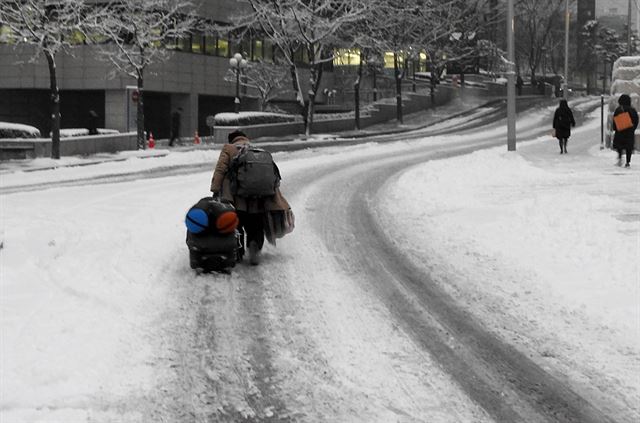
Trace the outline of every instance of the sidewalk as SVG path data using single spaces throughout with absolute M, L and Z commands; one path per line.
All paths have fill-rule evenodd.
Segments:
M 299 134 L 276 137 L 262 137 L 252 141 L 263 146 L 269 145 L 271 151 L 279 151 L 288 149 L 282 146 L 294 143 L 304 144 L 309 148 L 327 144 L 335 144 L 337 139 L 357 139 L 374 135 L 393 134 L 410 131 L 439 123 L 457 116 L 477 109 L 500 100 L 492 99 L 487 101 L 479 99 L 470 99 L 463 103 L 459 101 L 455 101 L 440 107 L 411 114 L 404 117 L 404 123 L 400 124 L 395 121 L 374 125 L 365 129 L 339 132 L 329 134 L 325 133 L 312 134 L 308 137 Z M 167 156 L 171 153 L 218 149 L 218 145 L 212 143 L 192 144 L 183 139 L 181 143 L 173 147 L 168 147 L 168 139 L 156 140 L 156 148 L 136 151 L 125 151 L 113 154 L 103 153 L 85 157 L 79 156 L 62 157 L 58 160 L 47 158 L 41 158 L 29 160 L 16 160 L 4 162 L 0 162 L 0 175 L 19 171 L 28 172 L 68 167 L 85 166 L 109 162 L 125 161 L 134 158 L 154 158 Z

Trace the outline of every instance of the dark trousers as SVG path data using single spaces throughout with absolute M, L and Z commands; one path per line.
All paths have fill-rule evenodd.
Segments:
M 568 139 L 566 138 L 559 138 L 559 144 L 561 151 L 566 153 L 566 147 Z
M 622 157 L 623 151 L 627 152 L 626 153 L 626 163 L 630 163 L 633 150 L 631 149 L 622 149 L 618 148 L 617 150 L 618 154 L 618 158 L 621 159 Z
M 264 217 L 263 213 L 249 213 L 245 211 L 236 211 L 240 222 L 240 226 L 244 234 L 243 239 L 246 235 L 246 242 L 243 242 L 243 246 L 247 248 L 250 242 L 255 241 L 260 251 L 262 249 L 264 242 Z

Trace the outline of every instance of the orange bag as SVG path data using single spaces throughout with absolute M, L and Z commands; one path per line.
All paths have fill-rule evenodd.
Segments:
M 625 111 L 613 117 L 615 123 L 616 131 L 620 131 L 631 128 L 633 127 L 633 123 L 631 117 L 629 113 Z

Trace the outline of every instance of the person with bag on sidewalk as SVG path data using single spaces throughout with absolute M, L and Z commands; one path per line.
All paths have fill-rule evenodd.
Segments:
M 559 107 L 555 111 L 553 121 L 553 128 L 555 133 L 555 137 L 558 139 L 560 148 L 560 154 L 567 154 L 567 144 L 568 140 L 571 135 L 571 126 L 575 127 L 576 123 L 572 112 L 568 105 L 567 101 L 564 99 L 560 101 Z
M 630 162 L 634 147 L 635 137 L 635 131 L 638 126 L 638 113 L 631 105 L 631 100 L 630 96 L 626 94 L 622 94 L 617 101 L 619 105 L 614 112 L 613 119 L 613 130 L 615 131 L 613 141 L 613 148 L 617 151 L 618 155 L 617 165 L 622 167 L 622 156 L 624 150 L 626 154 L 626 168 L 630 168 Z
M 287 201 L 281 193 L 279 187 L 281 178 L 277 167 L 271 158 L 271 154 L 261 149 L 253 147 L 245 134 L 241 131 L 236 130 L 228 135 L 228 143 L 223 146 L 214 170 L 210 189 L 214 196 L 219 196 L 224 200 L 230 201 L 234 206 L 240 222 L 239 227 L 242 234 L 242 247 L 247 246 L 251 265 L 258 265 L 265 238 L 265 232 L 272 233 L 267 226 L 269 222 L 269 213 L 276 212 L 291 216 L 291 225 L 293 224 L 291 209 Z

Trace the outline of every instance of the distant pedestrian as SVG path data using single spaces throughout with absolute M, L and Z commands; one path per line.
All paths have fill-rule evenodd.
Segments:
M 634 147 L 635 135 L 635 131 L 638 126 L 638 113 L 631 105 L 631 99 L 629 95 L 624 94 L 619 97 L 618 102 L 619 105 L 614 112 L 613 124 L 613 128 L 615 132 L 613 142 L 613 148 L 617 151 L 618 155 L 617 165 L 622 166 L 622 152 L 626 151 L 626 162 L 625 167 L 630 167 L 630 161 Z
M 169 146 L 173 146 L 176 140 L 179 140 L 180 136 L 181 116 L 183 108 L 178 108 L 172 113 L 171 118 L 171 132 L 170 137 Z
M 518 73 L 516 80 L 517 95 L 520 96 L 522 95 L 522 90 L 524 83 L 522 78 Z
M 94 135 L 98 134 L 97 125 L 98 127 L 98 115 L 94 110 L 90 110 L 88 113 L 88 119 L 87 128 L 89 132 L 89 135 Z
M 567 144 L 568 140 L 571 135 L 571 127 L 575 127 L 575 120 L 572 112 L 568 105 L 567 101 L 563 99 L 560 101 L 559 106 L 555 111 L 553 121 L 553 128 L 555 131 L 555 137 L 558 139 L 560 148 L 560 154 L 567 154 Z

